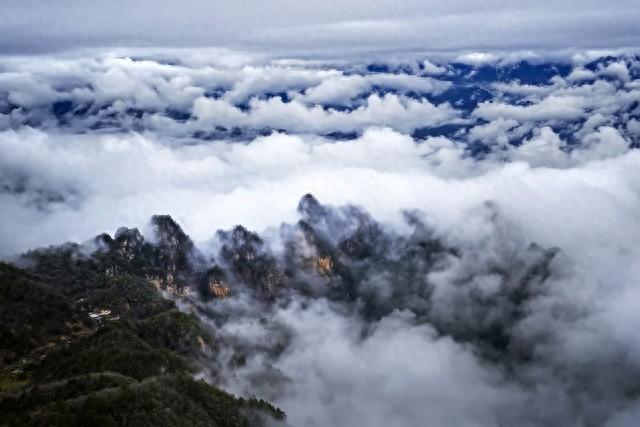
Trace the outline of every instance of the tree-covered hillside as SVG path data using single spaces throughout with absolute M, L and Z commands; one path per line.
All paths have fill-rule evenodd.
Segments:
M 183 285 L 181 275 L 186 256 L 178 251 L 186 241 L 167 236 L 168 241 L 154 245 L 144 242 L 136 230 L 120 230 L 115 239 L 101 235 L 96 239 L 97 249 L 91 256 L 84 255 L 79 245 L 69 245 L 30 252 L 22 257 L 25 269 L 0 262 L 0 426 L 243 426 L 264 425 L 267 419 L 284 419 L 283 412 L 263 400 L 238 398 L 192 376 L 198 369 L 197 363 L 215 350 L 215 340 L 201 325 L 196 316 L 178 311 L 174 303 L 162 296 L 161 289 L 177 289 Z M 157 223 L 165 227 L 170 219 L 160 217 Z

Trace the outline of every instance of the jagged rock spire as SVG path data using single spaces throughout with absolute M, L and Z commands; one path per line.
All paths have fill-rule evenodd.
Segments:
M 218 231 L 218 237 L 222 244 L 220 255 L 226 266 L 239 281 L 259 292 L 263 296 L 269 299 L 275 297 L 277 289 L 282 286 L 282 273 L 279 269 L 276 260 L 264 247 L 264 242 L 256 233 L 252 232 L 241 226 L 236 226 L 230 231 Z
M 173 246 L 180 245 L 193 247 L 193 244 L 191 240 L 184 232 L 180 226 L 168 215 L 155 215 L 151 217 L 151 222 L 154 227 L 160 245 Z
M 320 204 L 316 198 L 312 194 L 308 193 L 301 198 L 298 204 L 297 211 L 302 215 L 303 219 L 309 222 L 314 223 L 320 221 L 327 213 L 326 208 Z
M 156 234 L 157 242 L 156 246 L 157 250 L 157 259 L 161 266 L 171 273 L 182 272 L 189 272 L 192 268 L 192 262 L 196 256 L 195 246 L 190 238 L 184 232 L 180 226 L 168 215 L 155 215 L 150 219 Z
M 123 256 L 130 260 L 134 258 L 142 249 L 145 243 L 144 238 L 137 228 L 131 228 L 121 227 L 116 232 L 113 241 L 113 247 Z

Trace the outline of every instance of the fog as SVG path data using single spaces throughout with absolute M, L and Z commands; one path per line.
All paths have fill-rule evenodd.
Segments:
M 608 57 L 592 52 L 571 52 L 555 57 L 525 53 L 504 55 L 481 53 L 366 61 L 317 61 L 273 59 L 230 52 L 207 56 L 197 52 L 121 54 L 116 51 L 95 56 L 2 57 L 0 66 L 0 256 L 7 258 L 35 247 L 89 239 L 122 226 L 138 227 L 149 235 L 149 216 L 169 213 L 193 239 L 201 252 L 228 271 L 229 299 L 195 298 L 188 300 L 219 341 L 218 353 L 200 375 L 237 393 L 267 398 L 287 411 L 289 425 L 426 425 L 477 426 L 515 425 L 632 426 L 637 418 L 640 344 L 633 326 L 637 324 L 640 224 L 640 63 L 631 52 Z M 240 224 L 263 238 L 252 251 L 285 278 L 272 301 L 254 293 L 223 251 L 236 249 L 232 234 L 218 233 Z M 309 262 L 328 256 L 332 262 L 309 268 Z

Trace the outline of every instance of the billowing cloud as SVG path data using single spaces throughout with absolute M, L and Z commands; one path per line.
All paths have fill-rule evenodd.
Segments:
M 418 101 L 394 95 L 379 96 L 374 93 L 366 99 L 363 105 L 350 112 L 343 112 L 330 109 L 326 110 L 319 106 L 309 108 L 297 101 L 285 102 L 276 97 L 266 101 L 256 100 L 249 103 L 249 111 L 245 113 L 238 108 L 219 100 L 197 99 L 194 104 L 194 114 L 201 126 L 230 126 L 260 128 L 272 127 L 299 133 L 310 131 L 316 133 L 347 132 L 359 131 L 372 126 L 390 126 L 405 132 L 411 132 L 417 128 L 444 124 L 453 121 L 459 115 L 448 105 L 435 106 L 426 100 Z
M 141 55 L 110 53 L 98 56 L 4 57 L 0 63 L 0 254 L 7 258 L 31 248 L 73 240 L 81 242 L 124 225 L 146 231 L 151 214 L 171 214 L 208 257 L 226 269 L 232 296 L 223 300 L 200 299 L 185 301 L 212 327 L 220 346 L 201 375 L 235 392 L 266 397 L 286 409 L 291 425 L 422 425 L 427 420 L 436 425 L 592 425 L 631 426 L 637 416 L 640 343 L 635 335 L 640 217 L 640 65 L 631 53 L 608 57 L 586 52 L 550 61 L 533 53 L 467 53 L 431 58 L 337 61 L 291 60 L 228 53 L 209 56 L 193 51 L 164 53 L 141 51 Z M 233 265 L 233 249 L 245 243 L 249 261 L 259 259 L 275 271 L 269 283 L 284 281 L 275 300 L 259 299 Z

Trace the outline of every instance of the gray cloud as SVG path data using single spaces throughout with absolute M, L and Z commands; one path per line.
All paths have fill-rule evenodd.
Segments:
M 5 4 L 0 31 L 0 48 L 6 52 L 28 52 L 102 46 L 217 46 L 275 51 L 334 54 L 356 50 L 389 50 L 492 49 L 638 46 L 639 36 L 636 24 L 640 11 L 636 1 L 618 0 L 604 4 L 598 0 L 580 1 L 516 1 L 486 0 L 471 3 L 460 0 L 444 2 L 408 0 L 398 1 L 375 1 L 351 0 L 338 2 L 277 0 L 258 2 L 241 1 L 235 2 L 194 0 L 187 3 L 170 0 L 104 1 L 83 2 L 76 0 L 64 0 L 53 4 L 36 0 Z

